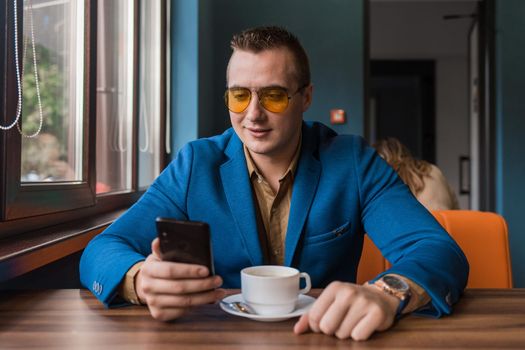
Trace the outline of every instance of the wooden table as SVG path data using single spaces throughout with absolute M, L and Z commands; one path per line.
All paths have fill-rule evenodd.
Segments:
M 146 307 L 134 306 L 107 310 L 87 290 L 55 290 L 0 293 L 0 348 L 94 349 L 133 349 L 137 348 L 160 349 L 166 348 L 195 349 L 303 349 L 345 348 L 358 349 L 380 348 L 391 349 L 430 349 L 434 348 L 453 349 L 478 349 L 525 348 L 525 289 L 506 290 L 467 290 L 452 315 L 438 320 L 411 316 L 405 317 L 387 332 L 377 333 L 367 342 L 355 342 L 351 340 L 341 340 L 320 334 L 293 335 L 292 328 L 295 320 L 272 323 L 263 323 L 230 315 L 222 311 L 218 305 L 208 305 L 195 309 L 185 317 L 174 322 L 164 323 L 151 319 Z

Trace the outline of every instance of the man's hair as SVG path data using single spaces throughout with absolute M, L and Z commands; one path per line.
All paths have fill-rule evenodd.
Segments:
M 256 53 L 267 50 L 286 47 L 293 54 L 295 62 L 295 73 L 299 88 L 310 84 L 310 74 L 309 61 L 306 53 L 299 41 L 297 37 L 282 27 L 272 26 L 262 26 L 244 30 L 240 33 L 233 35 L 230 45 L 233 51 L 238 50 L 247 51 Z

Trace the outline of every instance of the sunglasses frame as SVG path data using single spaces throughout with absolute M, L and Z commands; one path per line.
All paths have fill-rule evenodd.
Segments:
M 231 112 L 236 113 L 243 113 L 248 108 L 253 96 L 254 91 L 257 96 L 258 101 L 260 106 L 264 109 L 272 113 L 280 113 L 284 112 L 287 108 L 289 104 L 289 100 L 302 90 L 310 84 L 305 84 L 297 89 L 291 96 L 288 92 L 288 89 L 280 86 L 273 86 L 263 87 L 257 90 L 253 91 L 251 89 L 244 87 L 237 87 L 227 88 L 224 94 L 224 98 L 226 106 Z M 262 91 L 268 89 L 278 89 L 282 90 L 286 93 L 287 97 L 286 105 L 282 111 L 272 111 L 266 108 L 261 101 L 259 94 Z M 249 91 L 250 97 L 248 103 L 244 109 L 238 112 L 231 110 L 228 104 L 228 94 L 231 89 L 244 89 Z

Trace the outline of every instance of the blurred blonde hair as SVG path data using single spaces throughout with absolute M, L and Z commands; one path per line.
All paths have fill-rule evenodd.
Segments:
M 431 164 L 425 161 L 414 158 L 408 148 L 401 143 L 397 138 L 386 138 L 376 142 L 373 146 L 381 157 L 389 164 L 390 164 L 400 177 L 410 189 L 413 194 L 416 195 L 424 189 L 424 177 L 429 175 L 431 171 Z

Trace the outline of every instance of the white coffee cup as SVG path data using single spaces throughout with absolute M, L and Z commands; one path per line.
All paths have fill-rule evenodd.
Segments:
M 294 268 L 284 266 L 263 265 L 244 268 L 241 272 L 241 287 L 243 299 L 260 315 L 282 315 L 290 313 L 295 309 L 299 294 L 304 294 L 309 292 L 311 288 L 311 282 L 310 277 L 306 272 L 301 272 Z M 301 277 L 305 279 L 306 285 L 304 289 L 299 289 Z

